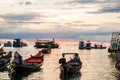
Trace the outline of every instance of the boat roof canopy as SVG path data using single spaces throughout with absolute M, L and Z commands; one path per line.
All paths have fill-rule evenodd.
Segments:
M 65 57 L 65 55 L 74 55 L 78 57 L 79 54 L 77 53 L 62 53 L 62 57 Z

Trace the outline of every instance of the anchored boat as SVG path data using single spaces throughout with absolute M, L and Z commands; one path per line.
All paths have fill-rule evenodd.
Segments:
M 39 71 L 41 66 L 42 66 L 44 59 L 44 55 L 40 53 L 35 54 L 37 55 L 32 56 L 32 55 L 28 58 L 24 60 L 24 64 L 23 65 L 19 65 L 13 64 L 11 66 L 11 71 L 13 69 L 14 70 L 16 75 L 23 75 L 21 76 L 29 74 L 32 72 Z
M 77 53 L 62 53 L 62 58 L 59 59 L 59 63 L 61 64 L 60 68 L 62 75 L 63 73 L 63 77 L 64 79 L 62 80 L 68 80 L 68 76 L 70 75 L 74 75 L 80 72 L 81 66 L 82 68 L 82 63 L 79 57 L 79 54 Z M 74 58 L 67 61 L 66 60 L 65 56 L 67 55 L 74 55 Z
M 82 39 L 79 43 L 79 49 L 84 49 L 85 48 L 84 45 L 84 41 Z
M 21 40 L 23 39 L 16 38 L 18 39 L 14 39 L 13 43 L 13 47 L 21 47 L 26 46 L 28 45 Z
M 91 49 L 91 42 L 89 41 L 87 41 L 85 47 L 88 51 L 89 50 Z
M 41 50 L 43 54 L 47 54 L 51 53 L 51 48 L 44 48 Z
M 4 43 L 4 47 L 12 47 L 12 43 L 10 41 L 6 41 L 8 42 Z
M 54 39 L 54 37 L 52 41 L 46 40 L 39 40 L 37 39 L 35 43 L 34 47 L 39 48 L 50 48 L 48 47 L 54 48 L 58 48 L 59 46 L 59 44 L 55 43 Z
M 113 32 L 112 34 L 110 47 L 108 48 L 108 52 L 113 53 L 115 52 L 116 54 L 119 50 L 120 52 L 120 39 L 119 35 L 120 37 L 120 32 Z

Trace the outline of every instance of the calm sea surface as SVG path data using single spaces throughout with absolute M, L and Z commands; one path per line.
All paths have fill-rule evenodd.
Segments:
M 26 77 L 23 77 L 22 80 L 61 80 L 60 77 L 60 72 L 59 68 L 60 64 L 58 62 L 61 57 L 61 53 L 70 52 L 75 52 L 79 53 L 81 60 L 83 63 L 83 65 L 81 71 L 81 76 L 76 77 L 76 78 L 70 80 L 120 80 L 120 75 L 118 71 L 116 71 L 115 67 L 114 69 L 115 60 L 109 57 L 108 58 L 108 54 L 107 49 L 100 49 L 84 50 L 78 50 L 78 46 L 62 46 L 58 49 L 52 49 L 52 50 L 51 54 L 45 54 L 44 59 L 44 63 L 41 67 L 41 70 L 37 72 L 35 72 L 31 74 Z M 24 59 L 28 58 L 31 54 L 34 55 L 41 49 L 36 49 L 32 46 L 28 46 L 28 47 L 19 48 L 7 47 L 4 48 L 6 52 L 7 51 L 13 51 L 13 54 L 16 50 L 17 51 L 23 56 L 23 60 Z M 6 71 L 4 72 L 0 72 L 0 80 L 10 80 L 9 75 L 8 77 L 8 72 Z

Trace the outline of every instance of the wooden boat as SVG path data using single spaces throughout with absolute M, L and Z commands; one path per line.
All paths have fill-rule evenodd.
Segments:
M 93 49 L 106 49 L 106 47 L 101 44 L 94 44 L 94 47 L 90 47 Z
M 84 45 L 84 41 L 82 39 L 79 43 L 79 49 L 84 49 L 85 48 Z
M 59 63 L 61 64 L 60 69 L 62 74 L 63 72 L 64 80 L 68 80 L 67 77 L 69 75 L 74 75 L 80 72 L 81 66 L 82 68 L 82 63 L 79 57 L 78 53 L 62 53 L 62 58 L 60 58 Z M 65 54 L 66 55 L 76 55 L 74 56 L 78 58 L 78 60 L 77 61 L 73 61 L 73 59 L 70 60 L 66 62 Z
M 8 42 L 4 43 L 4 47 L 12 47 L 12 43 L 10 41 L 6 41 Z
M 55 43 L 54 39 L 54 37 L 52 41 L 46 40 L 39 40 L 37 39 L 35 43 L 34 47 L 39 48 L 50 48 L 48 47 L 54 48 L 58 48 L 59 46 L 59 44 Z
M 14 39 L 13 43 L 13 47 L 22 47 L 21 40 L 22 39 Z
M 1 70 L 7 67 L 11 60 L 12 56 L 12 51 L 8 51 L 10 52 L 6 52 L 0 53 L 0 70 Z
M 43 54 L 46 54 L 51 53 L 51 48 L 45 48 L 41 50 Z
M 23 76 L 29 74 L 32 72 L 39 71 L 41 66 L 42 66 L 44 59 L 44 55 L 40 53 L 37 53 L 37 54 L 33 56 L 31 54 L 31 57 L 27 59 L 24 60 L 24 64 L 22 65 L 20 65 L 12 64 L 12 67 L 15 72 L 16 75 L 22 75 Z M 25 75 L 23 75 L 23 74 L 24 74 Z
M 116 32 L 112 32 L 111 38 L 111 42 L 109 47 L 108 50 L 109 53 L 118 53 L 116 52 L 120 51 L 120 36 L 119 38 L 120 34 L 120 31 Z
M 21 40 L 23 39 L 17 39 L 19 38 L 15 39 L 14 39 L 13 43 L 13 47 L 20 47 L 27 46 L 27 43 L 25 43 Z
M 87 41 L 85 47 L 88 51 L 89 50 L 91 49 L 91 42 L 89 41 Z

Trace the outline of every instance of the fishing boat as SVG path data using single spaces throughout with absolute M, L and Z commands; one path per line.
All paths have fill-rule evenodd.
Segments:
M 61 64 L 60 68 L 61 72 L 62 73 L 64 77 L 63 76 L 64 80 L 68 80 L 68 77 L 66 77 L 70 75 L 74 75 L 78 73 L 79 73 L 82 66 L 82 63 L 79 57 L 79 54 L 77 53 L 62 53 L 62 58 L 59 59 L 59 64 Z M 67 55 L 74 55 L 74 58 L 67 61 L 66 60 L 65 56 Z
M 89 41 L 87 41 L 85 47 L 88 51 L 89 50 L 91 49 L 91 42 Z
M 95 46 L 91 48 L 96 49 L 106 49 L 106 47 L 101 44 L 100 45 L 96 44 L 93 45 Z
M 82 39 L 79 43 L 79 49 L 84 49 L 84 41 Z
M 51 48 L 44 48 L 41 50 L 43 54 L 46 54 L 51 53 Z
M 10 41 L 6 41 L 8 42 L 4 43 L 4 47 L 12 47 L 12 43 Z
M 21 40 L 22 39 L 14 39 L 13 43 L 13 47 L 22 47 Z
M 27 43 L 25 43 L 21 40 L 23 39 L 16 38 L 18 39 L 14 39 L 13 43 L 13 47 L 20 47 L 27 46 Z
M 12 69 L 16 72 L 12 73 L 12 74 L 16 73 L 14 74 L 23 76 L 31 73 L 32 72 L 39 71 L 41 66 L 42 66 L 44 59 L 44 55 L 40 53 L 35 54 L 37 55 L 32 56 L 32 55 L 28 58 L 24 60 L 24 63 L 25 64 L 21 65 L 12 64 L 10 68 L 11 68 L 11 71 Z M 12 71 L 12 72 L 13 72 L 14 71 Z
M 10 52 L 4 52 L 0 53 L 0 70 L 2 70 L 7 67 L 11 60 L 12 56 L 12 51 L 8 51 Z
M 55 43 L 54 39 L 54 37 L 52 41 L 48 40 L 39 40 L 37 39 L 35 43 L 34 47 L 39 48 L 50 48 L 48 47 L 54 48 L 58 48 L 59 46 L 59 44 Z
M 111 53 L 118 53 L 116 52 L 120 51 L 120 36 L 119 38 L 120 34 L 120 30 L 119 32 L 112 32 L 111 41 L 110 45 L 108 49 L 108 52 Z

